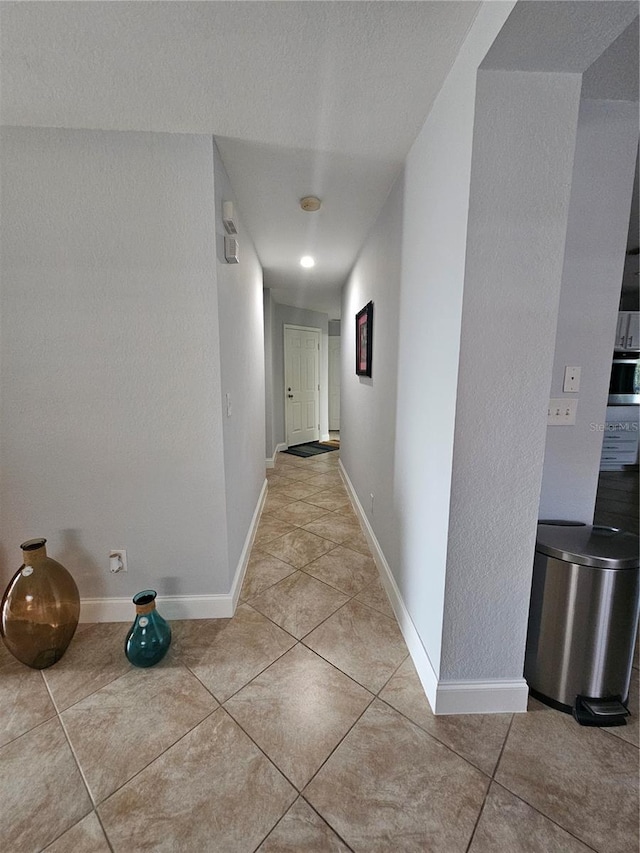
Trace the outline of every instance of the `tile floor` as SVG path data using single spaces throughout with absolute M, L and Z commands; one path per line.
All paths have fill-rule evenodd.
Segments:
M 638 717 L 627 727 L 607 731 L 579 727 L 571 718 L 532 701 L 529 714 L 433 717 L 338 474 L 338 452 L 303 460 L 282 453 L 268 476 L 271 485 L 234 619 L 173 622 L 173 644 L 167 659 L 151 670 L 132 669 L 122 652 L 125 624 L 81 625 L 63 660 L 43 672 L 26 669 L 0 649 L 0 850 L 10 853 L 85 853 L 155 851 L 178 853 L 321 853 L 333 851 L 448 853 L 638 853 Z M 631 703 L 637 716 L 638 672 L 636 659 Z

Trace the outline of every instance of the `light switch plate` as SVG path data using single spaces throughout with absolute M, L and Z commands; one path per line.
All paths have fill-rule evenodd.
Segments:
M 548 417 L 547 425 L 575 425 L 578 399 L 574 397 L 572 398 L 553 398 L 549 400 Z

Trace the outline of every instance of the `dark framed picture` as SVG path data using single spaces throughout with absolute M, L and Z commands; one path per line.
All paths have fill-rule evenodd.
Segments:
M 371 377 L 372 373 L 372 337 L 373 315 L 373 302 L 369 302 L 356 316 L 356 375 Z

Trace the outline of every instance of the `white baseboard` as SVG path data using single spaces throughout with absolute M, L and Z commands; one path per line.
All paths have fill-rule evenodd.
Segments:
M 234 614 L 250 555 L 258 523 L 267 492 L 267 483 L 265 479 L 252 519 L 229 593 L 213 595 L 194 595 L 158 596 L 157 603 L 158 609 L 166 620 L 190 619 L 231 618 Z M 80 623 L 108 622 L 133 622 L 135 610 L 131 597 L 115 598 L 86 598 L 81 600 Z
M 267 469 L 271 469 L 275 467 L 275 461 L 278 453 L 288 449 L 288 443 L 280 443 L 277 444 L 272 457 L 265 459 L 265 466 Z
M 440 681 L 401 595 L 389 565 L 343 465 L 340 459 L 339 469 L 355 511 L 359 519 L 379 572 L 381 581 L 388 595 L 409 652 L 432 710 L 436 714 L 509 713 L 527 711 L 528 688 L 524 678 L 515 680 L 463 681 L 448 682 Z
M 161 615 L 168 620 L 185 619 L 228 618 L 233 615 L 233 602 L 230 594 L 211 595 L 158 596 L 156 602 Z M 108 622 L 133 622 L 135 610 L 131 597 L 120 598 L 85 598 L 81 600 L 80 623 Z
M 440 680 L 437 690 L 435 714 L 442 714 L 515 713 L 526 712 L 529 692 L 526 681 L 522 678 L 514 680 L 460 681 L 448 682 Z
M 435 706 L 438 677 L 403 600 L 385 556 L 378 542 L 341 460 L 339 460 L 339 469 L 368 543 L 379 572 L 381 581 L 388 595 L 402 633 L 431 707 Z
M 250 525 L 236 570 L 232 584 L 230 594 L 232 602 L 232 616 L 235 611 L 247 567 L 260 518 L 267 494 L 268 483 L 265 479 L 258 499 Z

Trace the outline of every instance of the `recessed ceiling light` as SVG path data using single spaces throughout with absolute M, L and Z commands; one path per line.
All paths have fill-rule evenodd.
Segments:
M 315 265 L 315 261 L 313 257 L 309 256 L 303 256 L 300 260 L 301 266 L 305 268 L 310 268 Z

